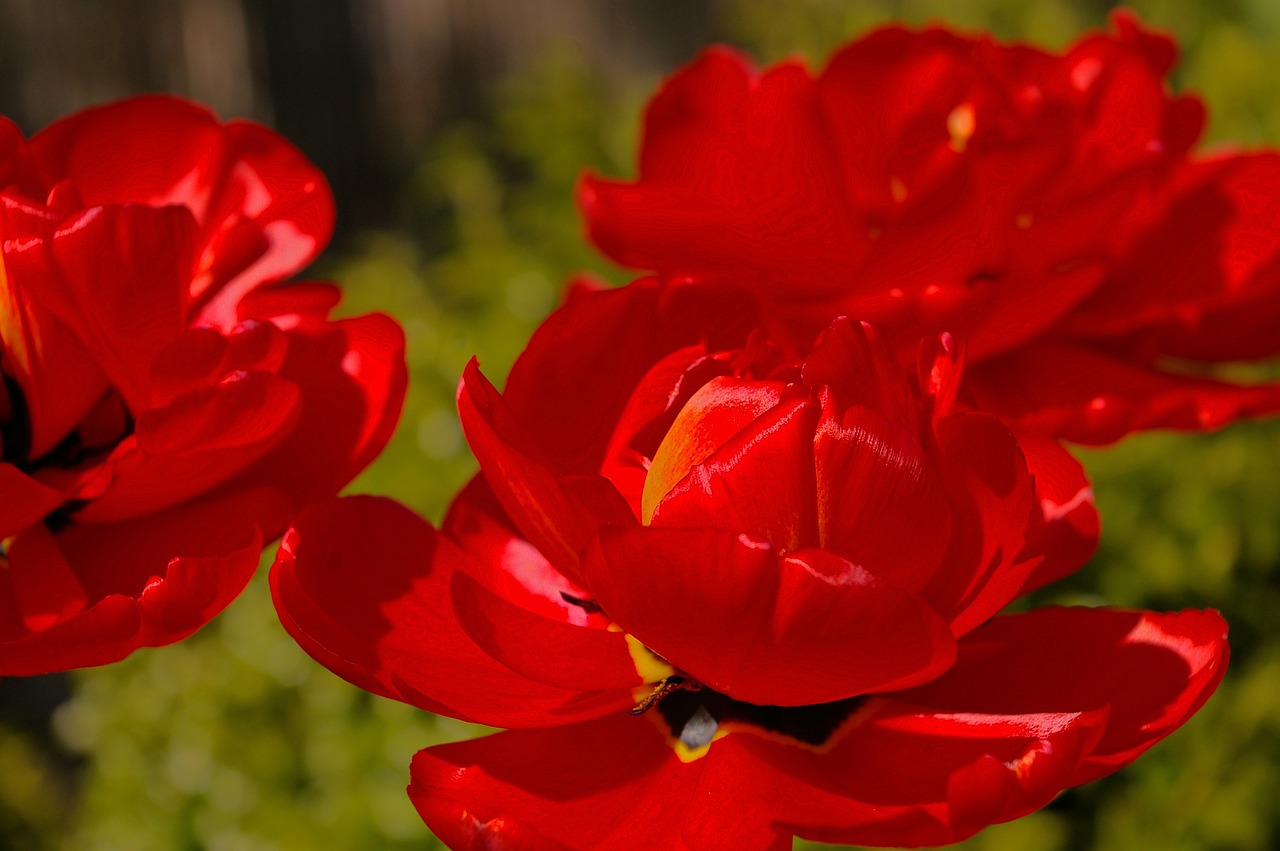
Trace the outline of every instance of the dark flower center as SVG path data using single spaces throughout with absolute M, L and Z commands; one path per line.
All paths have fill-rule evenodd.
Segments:
M 827 743 L 844 722 L 866 702 L 866 696 L 856 696 L 828 703 L 800 706 L 757 705 L 739 701 L 707 687 L 688 675 L 678 673 L 664 679 L 651 693 L 631 710 L 632 715 L 643 715 L 656 708 L 670 729 L 670 734 L 692 751 L 709 746 L 721 724 L 729 723 L 750 725 L 767 732 L 782 735 L 804 744 L 816 746 Z M 590 612 L 602 612 L 595 600 L 580 598 L 562 591 L 561 598 Z
M 0 417 L 0 449 L 4 460 L 30 475 L 44 469 L 72 470 L 86 463 L 91 463 L 101 459 L 134 430 L 134 422 L 117 393 L 109 391 L 77 427 L 68 433 L 53 447 L 37 458 L 31 458 L 32 432 L 27 404 L 20 386 L 8 375 L 0 373 L 3 377 L 6 402 L 5 416 Z
M 3 416 L 0 416 L 0 448 L 6 461 L 25 458 L 30 448 L 30 428 L 26 408 L 25 399 L 17 382 L 8 375 L 0 371 L 0 377 L 4 385 L 0 390 L 3 395 Z
M 37 458 L 31 458 L 32 431 L 25 397 L 16 381 L 6 374 L 0 373 L 3 383 L 3 409 L 0 413 L 0 459 L 11 464 L 28 475 L 37 476 L 42 471 L 60 470 L 69 471 L 95 463 L 106 457 L 118 443 L 134 431 L 134 422 L 116 393 L 110 391 L 79 426 L 67 434 L 53 447 Z M 85 499 L 69 499 L 48 514 L 42 522 L 55 534 L 71 524 L 75 513 L 88 503 Z M 0 566 L 7 565 L 7 550 L 0 545 Z
M 783 735 L 802 743 L 815 746 L 825 744 L 836 731 L 867 699 L 862 695 L 830 703 L 793 707 L 785 707 L 744 703 L 705 687 L 695 690 L 681 688 L 670 690 L 659 698 L 657 708 L 675 738 L 692 750 L 709 745 L 721 725 L 728 722 L 751 725 L 767 732 Z

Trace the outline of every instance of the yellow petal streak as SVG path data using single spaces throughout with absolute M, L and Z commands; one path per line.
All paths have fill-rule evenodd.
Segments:
M 698 390 L 683 407 L 656 452 L 648 470 L 642 495 L 642 522 L 649 525 L 661 500 L 697 465 L 703 462 L 717 449 L 777 402 L 782 388 L 781 382 L 760 382 L 722 377 L 712 380 Z
M 949 114 L 947 120 L 947 127 L 950 138 L 950 145 L 956 152 L 963 152 L 974 132 L 976 124 L 976 116 L 972 104 L 965 102 L 955 107 Z
M 648 648 L 632 635 L 627 634 L 625 638 L 633 664 L 643 683 L 634 690 L 639 695 L 637 702 L 650 694 L 655 686 L 669 677 L 677 675 L 675 668 Z

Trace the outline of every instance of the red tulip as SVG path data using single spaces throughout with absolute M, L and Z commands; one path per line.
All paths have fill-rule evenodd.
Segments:
M 201 627 L 237 595 L 256 568 L 263 542 L 280 535 L 296 508 L 332 494 L 379 453 L 396 421 L 405 386 L 402 332 L 384 315 L 334 321 L 325 318 L 340 296 L 331 284 L 278 284 L 313 259 L 331 235 L 334 206 L 324 178 L 295 148 L 266 128 L 240 121 L 221 125 L 206 109 L 174 98 L 146 96 L 76 113 L 25 141 L 13 124 L 0 117 L 0 373 L 0 674 L 32 674 L 116 661 L 139 647 L 172 643 Z
M 668 80 L 647 108 L 638 179 L 630 184 L 586 176 L 578 195 L 592 240 L 615 261 L 664 275 L 735 283 L 754 294 L 779 335 L 809 341 L 839 314 L 874 321 L 889 329 L 909 354 L 919 336 L 947 331 L 967 340 L 971 365 L 964 394 L 979 409 L 996 411 L 1020 426 L 1081 442 L 1104 443 L 1147 427 L 1216 428 L 1240 416 L 1280 409 L 1280 386 L 1237 386 L 1207 377 L 1205 365 L 1280 355 L 1280 154 L 1274 151 L 1196 155 L 1190 151 L 1204 125 L 1203 107 L 1195 97 L 1172 95 L 1164 79 L 1176 61 L 1176 46 L 1121 11 L 1112 18 L 1116 33 L 1089 35 L 1060 55 L 935 28 L 919 31 L 887 26 L 840 49 L 817 76 L 793 59 L 761 71 L 730 50 L 713 48 Z
M 364 689 L 459 718 L 518 730 L 418 753 L 409 794 L 427 824 L 453 848 L 788 848 L 792 834 L 830 841 L 905 845 L 949 842 L 1041 807 L 1062 789 L 1111 773 L 1184 722 L 1212 693 L 1226 665 L 1225 624 L 1213 611 L 1170 614 L 1057 608 L 1006 617 L 995 614 L 1025 590 L 1080 566 L 1094 545 L 1098 522 L 1081 469 L 1054 441 L 1039 437 L 1024 445 L 992 415 L 954 408 L 963 369 L 949 337 L 922 347 L 917 379 L 905 381 L 894 352 L 867 326 L 839 318 L 810 351 L 795 356 L 763 332 L 740 293 L 643 281 L 620 290 L 579 293 L 539 329 L 499 395 L 472 363 L 458 390 L 461 419 L 482 473 L 455 501 L 440 532 L 392 501 L 360 496 L 307 508 L 286 535 L 271 576 L 276 606 L 289 633 L 317 660 Z

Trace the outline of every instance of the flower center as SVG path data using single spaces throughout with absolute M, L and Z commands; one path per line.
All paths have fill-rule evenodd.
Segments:
M 671 735 L 692 752 L 709 745 L 720 728 L 725 725 L 753 727 L 765 732 L 784 736 L 806 745 L 819 746 L 828 742 L 835 733 L 866 700 L 866 696 L 857 696 L 830 703 L 793 707 L 784 707 L 743 703 L 704 686 L 695 690 L 678 687 L 658 696 L 657 710 L 670 730 Z

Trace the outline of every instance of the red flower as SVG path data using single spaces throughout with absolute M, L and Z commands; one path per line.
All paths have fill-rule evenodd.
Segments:
M 427 824 L 453 848 L 789 848 L 789 836 L 875 844 L 942 844 L 1041 807 L 1061 790 L 1116 770 L 1185 721 L 1214 690 L 1226 664 L 1225 624 L 1213 611 L 1167 615 L 1109 610 L 1058 609 L 992 617 L 1026 589 L 1078 567 L 1093 549 L 1097 521 L 1080 467 L 1055 443 L 1042 437 L 1023 445 L 993 416 L 953 408 L 961 367 L 946 338 L 923 348 L 918 381 L 906 383 L 893 353 L 863 325 L 837 319 L 809 353 L 793 357 L 762 333 L 738 293 L 647 281 L 619 290 L 579 293 L 538 330 L 500 396 L 472 363 L 459 386 L 460 417 L 483 472 L 454 502 L 440 532 L 389 500 L 364 497 L 322 503 L 302 513 L 284 540 L 270 578 L 283 624 L 311 655 L 361 688 L 459 718 L 520 730 L 419 752 L 409 793 Z
M 395 423 L 404 391 L 403 336 L 394 321 L 379 315 L 330 322 L 326 317 L 340 296 L 331 284 L 276 284 L 312 260 L 331 235 L 334 206 L 324 178 L 299 152 L 270 130 L 244 122 L 219 123 L 207 110 L 172 97 L 143 97 L 88 110 L 56 123 L 27 141 L 7 119 L 0 118 L 0 452 L 0 674 L 29 674 L 112 662 L 136 649 L 180 640 L 207 622 L 242 589 L 258 563 L 261 544 L 282 533 L 294 509 L 332 494 L 381 451 Z
M 1170 360 L 1203 364 L 1280 355 L 1280 156 L 1274 151 L 1194 157 L 1189 152 L 1203 126 L 1203 106 L 1193 97 L 1171 95 L 1163 79 L 1175 63 L 1176 45 L 1119 11 L 1113 18 L 1116 34 L 1087 36 L 1060 55 L 939 30 L 880 29 L 840 50 L 816 78 L 794 60 L 760 71 L 727 49 L 711 49 L 667 81 L 647 109 L 639 179 L 632 184 L 585 177 L 579 193 L 590 236 L 609 256 L 626 265 L 670 276 L 732 282 L 751 291 L 780 330 L 807 341 L 839 314 L 879 322 L 913 346 L 917 337 L 946 330 L 966 339 L 972 363 L 965 392 L 979 409 L 997 411 L 1021 426 L 1083 442 L 1104 443 L 1143 427 L 1216 428 L 1239 416 L 1280 409 L 1280 387 L 1236 386 L 1168 365 Z

